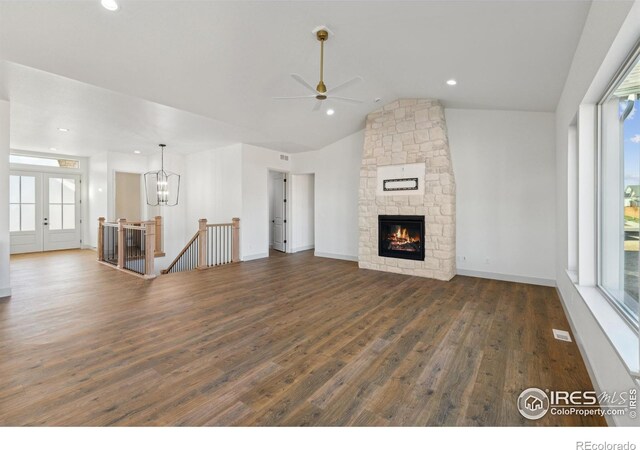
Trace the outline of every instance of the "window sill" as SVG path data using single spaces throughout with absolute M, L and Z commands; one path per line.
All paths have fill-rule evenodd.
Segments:
M 608 339 L 631 374 L 636 377 L 640 377 L 640 343 L 637 329 L 630 325 L 614 308 L 599 289 L 593 286 L 581 286 L 576 283 L 576 278 L 567 270 L 567 275 L 572 281 L 576 289 L 591 312 L 596 321 Z

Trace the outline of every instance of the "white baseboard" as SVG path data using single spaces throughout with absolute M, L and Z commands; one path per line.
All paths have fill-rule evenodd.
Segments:
M 241 258 L 242 261 L 248 261 L 265 258 L 269 257 L 269 253 L 267 252 L 265 253 L 261 253 L 250 255 L 243 255 Z
M 312 244 L 310 245 L 297 247 L 292 249 L 292 253 L 296 253 L 297 252 L 310 250 L 315 248 L 314 244 Z
M 457 273 L 458 275 L 482 278 L 521 283 L 545 286 L 554 287 L 556 286 L 556 280 L 552 279 L 545 279 L 541 278 L 507 274 L 461 269 L 457 269 Z
M 557 285 L 556 289 L 562 308 L 569 325 L 572 334 L 580 353 L 593 386 L 596 391 L 601 394 L 602 390 L 600 387 L 587 352 L 580 334 L 579 334 L 574 322 L 573 318 L 569 313 L 567 302 L 560 289 Z M 611 417 L 604 416 L 608 426 L 615 426 L 615 423 Z
M 11 295 L 11 288 L 9 287 L 5 288 L 0 288 L 0 298 L 10 297 Z
M 358 261 L 358 257 L 357 256 L 345 255 L 320 252 L 315 251 L 314 256 L 326 258 L 337 259 L 342 260 L 353 261 L 357 262 Z

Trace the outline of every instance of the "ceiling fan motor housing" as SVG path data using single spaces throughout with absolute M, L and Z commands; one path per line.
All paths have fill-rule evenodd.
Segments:
M 321 28 L 323 29 L 319 29 L 316 33 L 317 39 L 320 41 L 325 41 L 328 39 L 329 35 L 329 33 L 327 29 L 325 28 Z

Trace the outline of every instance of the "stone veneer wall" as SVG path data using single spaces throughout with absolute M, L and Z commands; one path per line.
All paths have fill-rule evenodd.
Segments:
M 359 267 L 363 268 L 445 280 L 449 280 L 456 274 L 455 259 L 455 183 L 448 142 L 444 110 L 439 101 L 428 99 L 400 99 L 367 116 L 360 178 L 359 201 Z M 382 257 L 378 256 L 378 214 L 399 215 L 425 215 L 425 261 L 419 261 Z M 424 187 L 424 195 L 376 196 L 377 178 L 377 167 L 425 162 Z

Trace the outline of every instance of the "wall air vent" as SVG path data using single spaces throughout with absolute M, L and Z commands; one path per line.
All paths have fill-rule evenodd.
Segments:
M 287 155 L 281 154 L 280 156 L 280 160 L 288 161 L 289 160 L 289 156 Z

